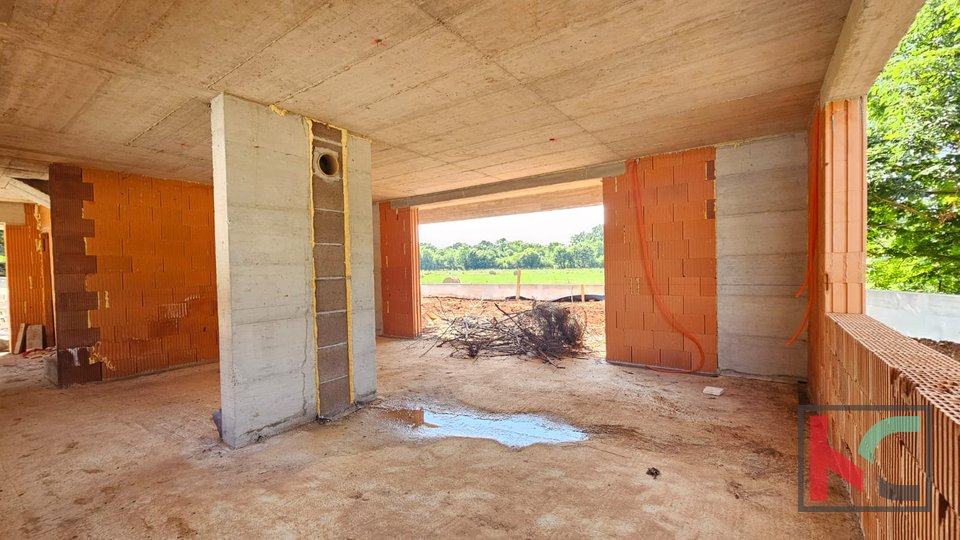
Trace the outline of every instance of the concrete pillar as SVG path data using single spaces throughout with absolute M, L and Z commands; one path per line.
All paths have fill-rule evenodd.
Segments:
M 375 396 L 375 379 L 372 283 L 373 265 L 370 205 L 370 142 L 317 122 L 222 94 L 212 101 L 215 221 L 219 310 L 223 439 L 234 448 L 321 416 L 330 417 L 348 410 L 357 399 Z
M 353 384 L 352 402 L 363 402 L 373 400 L 376 395 L 376 327 L 375 270 L 376 262 L 373 228 L 372 183 L 371 171 L 372 161 L 370 141 L 353 135 L 347 135 L 347 158 L 346 177 L 348 197 L 349 265 L 348 280 L 350 284 L 350 330 Z

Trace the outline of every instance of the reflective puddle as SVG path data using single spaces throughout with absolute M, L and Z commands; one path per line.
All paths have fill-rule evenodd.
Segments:
M 462 410 L 450 411 L 432 410 L 423 407 L 386 409 L 386 414 L 409 427 L 409 435 L 415 438 L 426 439 L 449 437 L 457 437 L 491 439 L 509 447 L 520 448 L 540 443 L 549 444 L 557 444 L 583 441 L 588 438 L 586 433 L 566 424 L 556 422 L 535 414 L 502 414 Z

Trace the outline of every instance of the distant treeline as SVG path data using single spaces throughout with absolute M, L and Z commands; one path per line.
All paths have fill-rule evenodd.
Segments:
M 475 245 L 458 243 L 445 248 L 439 248 L 430 244 L 420 243 L 421 270 L 438 270 L 509 269 L 520 268 L 527 269 L 550 268 L 603 268 L 603 225 L 598 225 L 589 231 L 575 234 L 567 245 L 556 242 L 546 245 L 501 239 L 496 242 L 483 241 Z

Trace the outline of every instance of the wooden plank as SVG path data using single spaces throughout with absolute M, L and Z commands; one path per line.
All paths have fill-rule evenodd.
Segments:
M 21 322 L 18 332 L 17 341 L 16 339 L 15 345 L 12 351 L 15 354 L 20 354 L 24 352 L 25 340 L 26 329 L 27 325 Z
M 40 349 L 44 348 L 44 340 L 43 325 L 28 325 L 26 328 L 26 350 Z

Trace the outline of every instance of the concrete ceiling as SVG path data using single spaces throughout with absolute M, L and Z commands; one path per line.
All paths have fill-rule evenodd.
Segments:
M 374 195 L 377 200 L 422 194 L 655 153 L 806 128 L 851 3 L 847 0 L 677 0 L 666 1 L 492 0 L 245 1 L 107 0 L 88 2 L 16 1 L 12 10 L 0 10 L 0 160 L 30 176 L 56 161 L 197 181 L 211 180 L 209 99 L 221 91 L 304 114 L 371 137 L 374 142 Z

